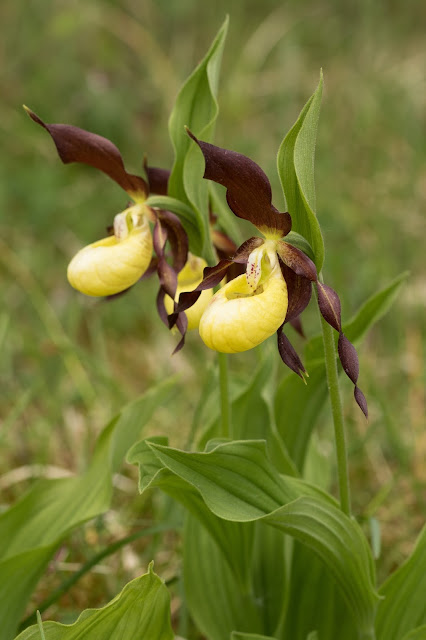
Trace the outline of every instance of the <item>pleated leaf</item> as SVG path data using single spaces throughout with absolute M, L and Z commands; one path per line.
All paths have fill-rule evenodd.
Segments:
M 170 196 L 183 202 L 193 208 L 195 214 L 193 219 L 197 221 L 198 241 L 190 243 L 190 250 L 201 256 L 204 247 L 207 251 L 209 234 L 208 195 L 208 183 L 202 179 L 204 168 L 204 161 L 202 155 L 187 135 L 184 127 L 188 127 L 197 136 L 207 141 L 211 141 L 218 112 L 217 94 L 221 61 L 228 25 L 228 19 L 226 19 L 206 55 L 183 85 L 177 97 L 169 122 L 169 131 L 175 153 L 175 159 L 168 185 L 168 192 Z
M 285 137 L 279 149 L 277 159 L 277 166 L 288 209 L 293 221 L 293 230 L 304 236 L 311 246 L 314 254 L 314 260 L 319 273 L 324 260 L 324 244 L 319 224 L 315 213 L 316 207 L 314 176 L 314 163 L 317 128 L 322 95 L 323 83 L 322 73 L 316 90 L 303 108 L 297 121 Z
M 253 441 L 223 443 L 208 453 L 188 453 L 151 443 L 151 447 L 165 467 L 198 490 L 208 508 L 218 517 L 235 522 L 246 522 L 261 520 L 289 534 L 311 548 L 322 560 L 339 585 L 343 596 L 351 609 L 360 633 L 371 633 L 378 596 L 374 587 L 374 565 L 369 547 L 357 523 L 343 514 L 330 496 L 300 480 L 277 474 L 267 457 L 264 443 Z
M 379 590 L 380 595 L 385 598 L 379 604 L 376 627 L 378 640 L 400 640 L 405 639 L 405 635 L 417 628 L 426 625 L 426 528 L 424 528 L 419 538 L 412 554 L 402 566 L 389 577 Z M 418 638 L 426 638 L 426 635 L 422 636 L 421 631 L 417 629 Z M 417 635 L 413 636 L 417 639 Z
M 42 624 L 45 640 L 173 640 L 174 636 L 170 620 L 170 599 L 168 591 L 164 584 L 153 571 L 151 564 L 148 573 L 128 583 L 119 595 L 103 608 L 84 610 L 74 624 L 68 625 L 48 621 Z M 34 625 L 20 634 L 15 640 L 41 640 L 39 625 Z

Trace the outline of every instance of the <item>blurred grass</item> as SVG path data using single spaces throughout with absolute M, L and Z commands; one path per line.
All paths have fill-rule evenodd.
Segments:
M 61 165 L 50 139 L 26 117 L 20 105 L 26 103 L 48 122 L 68 122 L 109 137 L 119 146 L 129 171 L 138 172 L 145 151 L 152 165 L 171 167 L 172 153 L 166 122 L 177 90 L 206 49 L 227 12 L 231 16 L 230 30 L 223 66 L 216 142 L 252 156 L 270 175 L 277 207 L 282 205 L 274 160 L 280 142 L 316 85 L 320 67 L 324 69 L 326 89 L 320 123 L 316 165 L 318 211 L 326 241 L 326 281 L 341 293 L 344 317 L 349 318 L 363 300 L 402 271 L 412 270 L 406 290 L 391 312 L 372 333 L 360 351 L 361 385 L 369 400 L 371 417 L 367 426 L 355 410 L 350 385 L 343 382 L 351 448 L 351 466 L 357 512 L 378 516 L 382 523 L 384 552 L 393 551 L 381 570 L 385 573 L 409 551 L 421 523 L 421 497 L 425 484 L 425 312 L 426 300 L 424 220 L 426 197 L 425 104 L 426 99 L 424 30 L 426 6 L 419 2 L 326 0 L 243 2 L 218 0 L 210 5 L 190 0 L 66 0 L 20 0 L 0 6 L 2 97 L 0 108 L 1 177 L 0 184 L 0 354 L 1 472 L 39 462 L 74 470 L 85 463 L 98 430 L 124 402 L 173 371 L 180 371 L 183 383 L 177 406 L 159 411 L 151 431 L 170 433 L 173 444 L 183 444 L 211 354 L 206 355 L 194 335 L 184 351 L 170 359 L 175 341 L 158 322 L 154 307 L 155 281 L 145 282 L 112 304 L 90 300 L 72 291 L 65 281 L 66 264 L 79 247 L 100 237 L 127 198 L 108 178 L 86 167 Z M 6 489 L 3 506 L 22 493 L 26 481 Z M 241 371 L 254 360 L 252 353 L 231 360 L 233 369 Z M 308 331 L 317 331 L 315 311 L 306 320 Z M 373 503 L 381 487 L 386 489 L 382 502 Z

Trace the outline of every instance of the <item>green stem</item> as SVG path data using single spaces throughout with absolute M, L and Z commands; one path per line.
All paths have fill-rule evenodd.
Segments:
M 337 465 L 339 490 L 341 509 L 346 515 L 350 516 L 351 512 L 351 506 L 348 467 L 347 449 L 345 433 L 341 398 L 340 394 L 338 373 L 336 357 L 336 352 L 333 328 L 321 317 L 323 340 L 325 357 L 327 380 L 333 418 Z
M 220 389 L 221 409 L 221 437 L 226 438 L 230 438 L 230 406 L 228 382 L 228 359 L 227 354 L 218 352 Z
M 47 598 L 38 606 L 36 610 L 25 618 L 20 625 L 19 630 L 20 632 L 37 621 L 37 612 L 43 613 L 49 607 L 53 604 L 65 593 L 83 576 L 102 560 L 117 551 L 124 546 L 142 537 L 169 530 L 174 529 L 172 525 L 165 523 L 166 524 L 149 527 L 121 539 L 110 545 L 95 555 L 90 559 L 75 573 L 66 580 Z

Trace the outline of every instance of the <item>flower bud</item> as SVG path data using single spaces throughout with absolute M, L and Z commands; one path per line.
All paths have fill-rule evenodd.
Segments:
M 112 295 L 120 292 L 135 284 L 146 271 L 151 261 L 153 243 L 148 221 L 143 217 L 138 220 L 137 226 L 133 226 L 134 222 L 134 214 L 127 215 L 130 210 L 118 215 L 114 223 L 114 228 L 117 234 L 103 239 L 89 245 L 78 252 L 71 261 L 68 267 L 67 277 L 72 287 L 86 295 L 99 297 Z M 128 227 L 123 228 L 126 216 Z
M 203 280 L 203 270 L 208 264 L 201 258 L 188 253 L 188 260 L 183 268 L 178 275 L 178 287 L 177 285 L 175 300 L 178 300 L 180 293 L 191 291 Z M 187 330 L 197 329 L 201 318 L 213 295 L 211 288 L 202 291 L 200 296 L 193 306 L 186 310 L 186 314 L 188 322 Z M 166 296 L 164 302 L 168 314 L 173 313 L 173 302 L 170 296 Z

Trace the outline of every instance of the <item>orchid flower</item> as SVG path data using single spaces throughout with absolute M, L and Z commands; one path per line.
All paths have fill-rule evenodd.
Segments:
M 315 264 L 304 252 L 283 239 L 291 230 L 292 221 L 289 212 L 281 213 L 272 205 L 272 192 L 269 180 L 261 168 L 246 156 L 199 140 L 188 130 L 189 135 L 200 147 L 205 159 L 205 178 L 225 186 L 227 203 L 235 215 L 252 223 L 262 235 L 251 237 L 238 248 L 232 258 L 222 258 L 216 266 L 204 268 L 204 278 L 192 292 L 180 294 L 175 313 L 170 315 L 170 324 L 179 321 L 179 317 L 197 301 L 202 292 L 218 285 L 234 263 L 245 265 L 245 273 L 227 283 L 213 296 L 200 320 L 200 336 L 208 347 L 219 352 L 234 353 L 253 348 L 277 332 L 278 349 L 283 362 L 303 379 L 307 374 L 302 362 L 283 331 L 284 323 L 291 322 L 298 326 L 299 317 L 310 301 L 313 282 L 317 289 L 319 309 L 324 318 L 339 334 L 338 353 L 345 372 L 354 384 L 354 396 L 362 411 L 367 415 L 367 405 L 364 395 L 357 385 L 359 366 L 356 350 L 342 332 L 340 301 L 335 291 L 319 281 Z
M 169 172 L 162 169 L 148 167 L 145 162 L 146 179 L 126 172 L 119 149 L 109 140 L 98 135 L 70 125 L 45 123 L 31 110 L 25 107 L 28 115 L 51 135 L 60 158 L 66 164 L 74 162 L 87 164 L 105 173 L 121 187 L 133 201 L 126 209 L 115 216 L 112 228 L 113 234 L 89 245 L 78 252 L 70 262 L 67 274 L 71 286 L 89 296 L 112 296 L 123 292 L 133 285 L 148 271 L 157 270 L 160 282 L 159 299 L 167 294 L 174 298 L 177 285 L 177 274 L 184 266 L 187 260 L 188 246 L 187 237 L 177 216 L 170 212 L 151 208 L 145 204 L 151 190 L 161 195 L 167 194 L 167 184 Z M 165 259 L 165 246 L 167 239 L 172 251 L 173 267 Z M 149 222 L 154 222 L 154 229 L 152 234 Z M 153 247 L 158 257 L 152 257 Z

